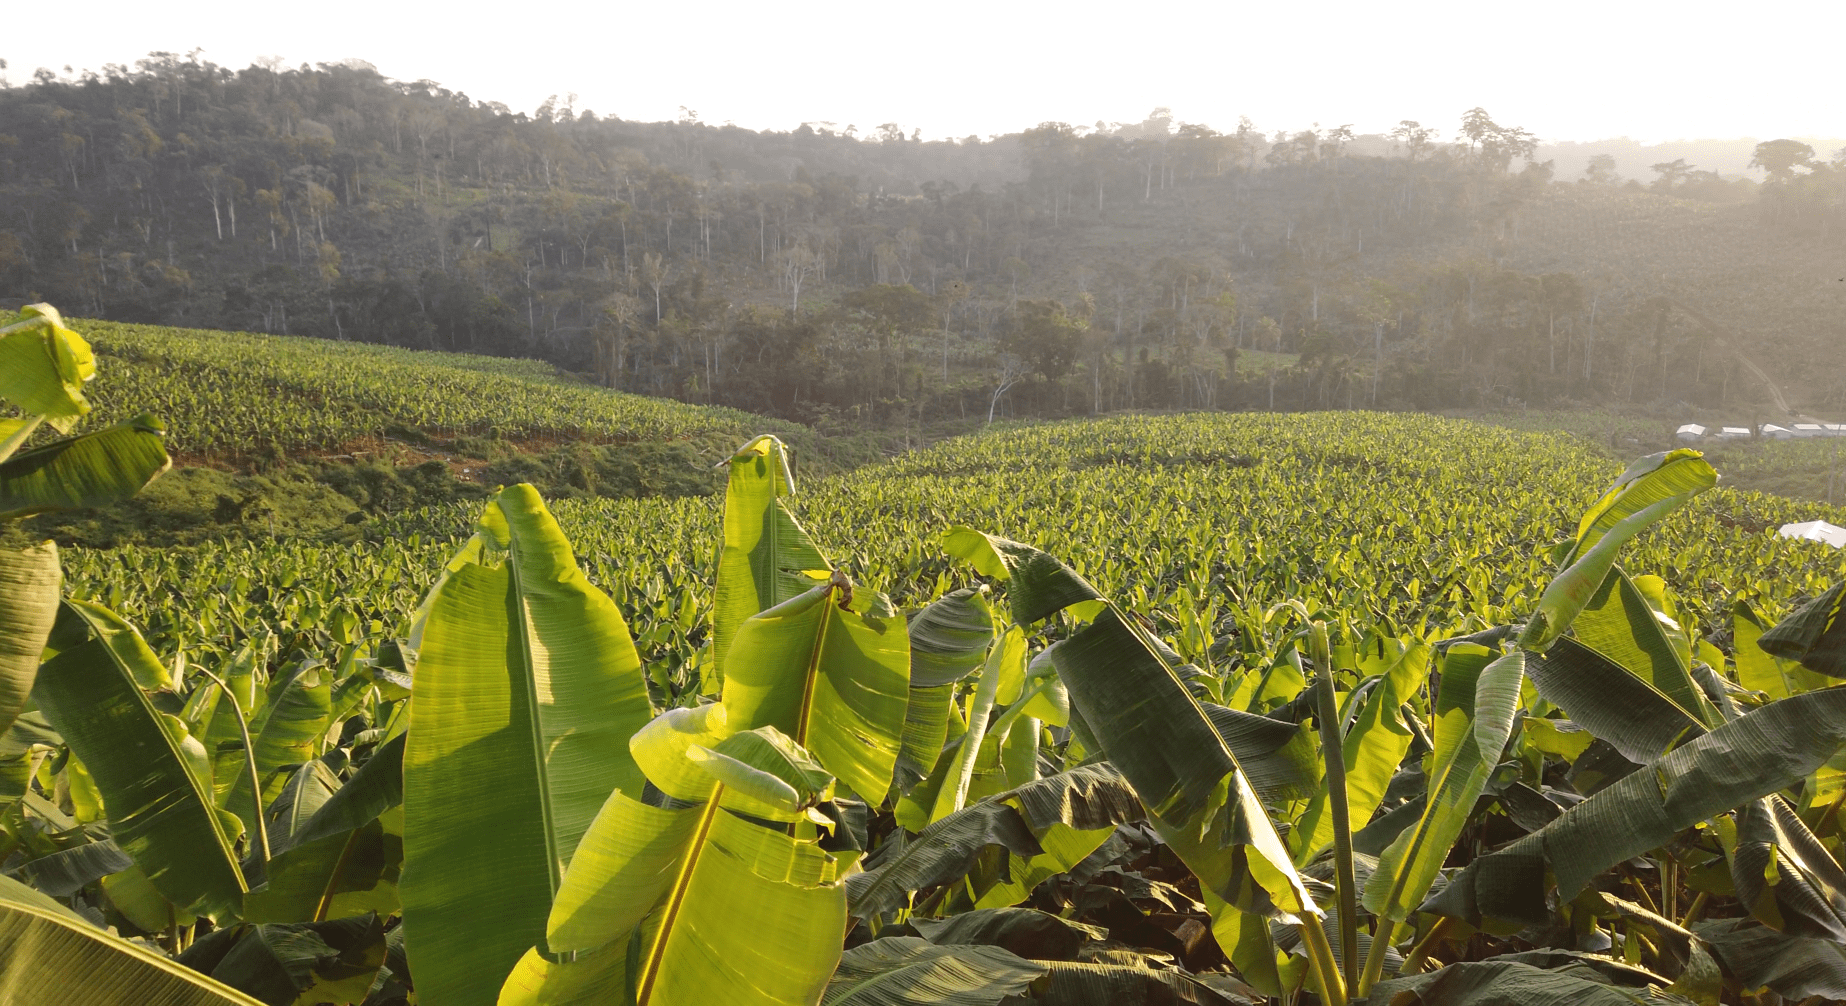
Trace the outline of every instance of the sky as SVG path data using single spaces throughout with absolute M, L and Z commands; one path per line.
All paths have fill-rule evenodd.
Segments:
M 1462 111 L 1477 106 L 1548 141 L 1630 136 L 1648 142 L 1692 138 L 1838 136 L 1846 129 L 1829 41 L 1846 33 L 1846 5 L 1832 0 L 1774 8 L 1661 7 L 1657 2 L 1560 0 L 1545 5 L 1468 2 L 1194 2 L 1105 4 L 950 0 L 878 4 L 814 0 L 802 5 L 709 0 L 703 2 L 478 4 L 385 2 L 324 7 L 201 0 L 169 5 L 96 0 L 84 4 L 18 3 L 8 12 L 0 49 L 11 84 L 27 83 L 36 68 L 85 70 L 132 62 L 150 51 L 201 52 L 201 58 L 236 69 L 269 55 L 293 65 L 362 58 L 393 79 L 431 79 L 472 96 L 530 112 L 550 95 L 578 94 L 577 108 L 633 120 L 672 119 L 689 107 L 705 122 L 788 130 L 807 120 L 870 129 L 891 120 L 928 138 L 1009 133 L 1050 119 L 1078 124 L 1143 120 L 1154 106 L 1170 107 L 1177 119 L 1229 130 L 1245 115 L 1264 131 L 1350 124 L 1360 133 L 1384 131 L 1406 118 L 1453 133 Z

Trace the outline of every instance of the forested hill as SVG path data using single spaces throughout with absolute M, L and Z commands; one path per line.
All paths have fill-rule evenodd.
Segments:
M 71 315 L 338 338 L 550 360 L 619 388 L 785 416 L 902 425 L 948 415 L 1074 413 L 1129 408 L 1491 407 L 1562 400 L 1742 408 L 1773 398 L 1734 353 L 1758 363 L 1798 410 L 1836 411 L 1846 393 L 1846 369 L 1828 361 L 1846 333 L 1846 163 L 1787 140 L 1758 148 L 1767 183 L 1729 180 L 1680 161 L 1659 165 L 1651 184 L 1616 179 L 1605 164 L 1531 163 L 1536 138 L 1475 108 L 1453 125 L 1406 123 L 1389 137 L 1354 137 L 1348 129 L 1221 133 L 1156 114 L 1140 124 L 1042 125 L 1005 137 L 928 140 L 892 126 L 759 132 L 698 122 L 632 123 L 553 101 L 528 114 L 421 82 L 392 82 L 365 64 L 230 69 L 159 54 L 128 68 L 0 90 L 0 300 L 51 300 Z

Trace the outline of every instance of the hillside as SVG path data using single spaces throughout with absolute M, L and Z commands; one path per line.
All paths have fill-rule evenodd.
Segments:
M 545 360 L 608 387 L 808 422 L 830 420 L 902 430 L 985 414 L 1050 417 L 1133 408 L 1499 408 L 1572 403 L 1625 408 L 1751 408 L 1775 396 L 1731 365 L 1733 346 L 1765 370 L 1799 411 L 1841 409 L 1839 369 L 1813 367 L 1840 339 L 1846 175 L 1826 151 L 1790 144 L 1765 182 L 1726 181 L 1692 164 L 1626 182 L 1544 157 L 1528 132 L 1472 109 L 1439 136 L 1413 123 L 1389 137 L 1352 137 L 1339 130 L 1219 133 L 1155 111 L 1146 121 L 1087 128 L 1052 122 L 1001 137 L 929 140 L 881 129 L 864 138 L 809 125 L 783 134 L 686 121 L 639 124 L 551 103 L 529 114 L 452 93 L 431 82 L 392 82 L 360 64 L 233 70 L 165 56 L 127 70 L 0 91 L 0 296 L 44 299 L 107 319 L 301 335 Z M 1289 367 L 1250 369 L 1237 360 L 1247 349 L 1287 354 Z
M 41 517 L 24 522 L 23 531 L 73 544 L 184 543 L 223 537 L 279 536 L 344 541 L 363 536 L 368 520 L 403 509 L 477 498 L 498 485 L 529 480 L 553 496 L 707 495 L 723 486 L 712 466 L 756 432 L 776 432 L 796 447 L 804 469 L 819 475 L 881 456 L 879 437 L 849 433 L 824 435 L 791 423 L 714 406 L 696 405 L 598 388 L 541 361 L 432 352 L 352 342 L 93 321 L 73 321 L 92 342 L 102 377 L 91 385 L 89 429 L 150 411 L 164 422 L 176 468 L 128 502 L 100 511 Z

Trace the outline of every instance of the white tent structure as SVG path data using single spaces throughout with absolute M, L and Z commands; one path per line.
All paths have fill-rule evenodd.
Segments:
M 1791 431 L 1794 438 L 1801 439 L 1825 436 L 1830 435 L 1822 424 L 1806 423 L 1797 423 L 1792 426 Z
M 1729 440 L 1749 439 L 1751 435 L 1750 429 L 1742 427 L 1728 427 L 1722 427 L 1715 437 L 1716 439 Z
M 1703 439 L 1707 431 L 1707 427 L 1697 424 L 1690 423 L 1679 426 L 1675 435 L 1678 440 L 1688 442 L 1695 442 Z
M 1846 529 L 1824 521 L 1808 521 L 1783 525 L 1778 532 L 1780 536 L 1793 539 L 1802 539 L 1822 542 L 1836 548 L 1846 548 Z
M 1793 431 L 1785 427 L 1774 424 L 1763 424 L 1760 428 L 1760 434 L 1764 439 L 1779 440 L 1792 439 L 1794 435 Z

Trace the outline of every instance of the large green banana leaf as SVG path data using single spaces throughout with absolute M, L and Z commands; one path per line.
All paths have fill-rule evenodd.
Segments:
M 202 724 L 204 730 L 193 729 L 206 749 L 212 764 L 213 791 L 219 806 L 224 807 L 240 776 L 248 773 L 244 749 L 244 727 L 254 731 L 260 730 L 259 716 L 266 711 L 268 693 L 263 687 L 263 648 L 247 641 L 217 673 L 228 688 L 229 695 L 214 682 L 202 676 L 188 700 L 187 710 L 193 722 Z M 238 725 L 240 713 L 245 726 Z
M 1387 787 L 1408 750 L 1413 735 L 1401 716 L 1401 707 L 1414 694 L 1428 670 L 1430 647 L 1419 639 L 1403 645 L 1376 680 L 1342 742 L 1349 820 L 1361 826 L 1368 822 L 1381 803 Z M 1297 864 L 1306 864 L 1335 840 L 1330 794 L 1323 784 L 1295 824 L 1293 834 Z M 1255 768 L 1233 744 L 1232 749 L 1260 791 Z
M 1011 996 L 1024 996 L 1034 981 L 1050 973 L 1047 964 L 1022 958 L 998 946 L 965 945 L 939 945 L 913 937 L 886 937 L 845 951 L 821 1001 L 821 1006 L 992 1006 Z
M 628 740 L 651 716 L 639 659 L 617 607 L 578 568 L 569 545 L 532 487 L 520 484 L 499 493 L 482 525 L 496 540 L 448 573 L 427 608 L 403 765 L 405 866 L 401 887 L 408 951 L 420 995 L 446 1006 L 491 1002 L 501 981 L 526 949 L 539 942 L 550 905 L 573 851 L 608 794 L 619 787 L 640 789 L 641 777 L 628 750 Z M 492 918 L 493 925 L 457 925 L 457 918 Z
M 1668 616 L 1656 611 L 1637 584 L 1619 566 L 1613 568 L 1572 625 L 1577 641 L 1604 655 L 1664 695 L 1709 728 L 1722 721 L 1692 678 L 1689 654 L 1683 651 L 1684 633 L 1675 641 L 1662 621 Z
M 1769 989 L 1790 1002 L 1802 1002 L 1818 996 L 1821 1002 L 1846 1002 L 1846 954 L 1838 944 L 1825 940 L 1787 936 L 1750 919 L 1722 919 L 1696 925 L 1697 936 L 1707 942 L 1727 976 L 1749 991 Z
M 1735 813 L 1736 841 L 1730 857 L 1731 875 L 1738 900 L 1767 926 L 1794 936 L 1826 939 L 1838 944 L 1846 944 L 1846 875 L 1825 847 L 1781 796 L 1772 796 L 1742 807 Z
M 282 771 L 285 766 L 305 764 L 319 755 L 318 745 L 329 728 L 331 713 L 331 669 L 323 667 L 305 667 L 289 680 L 269 707 L 260 729 L 252 739 L 258 777 L 262 781 L 261 804 L 265 809 L 280 794 L 289 779 Z M 252 783 L 248 771 L 241 771 L 222 805 L 243 820 L 246 834 L 255 834 L 255 803 L 252 798 Z
M 1694 493 L 1687 492 L 1663 499 L 1626 516 L 1598 537 L 1595 545 L 1582 553 L 1547 585 L 1519 638 L 1519 646 L 1541 654 L 1569 629 L 1578 615 L 1605 582 L 1620 547 L 1649 526 L 1683 505 Z
M 726 660 L 742 622 L 809 589 L 815 580 L 802 574 L 814 571 L 829 573 L 832 568 L 779 498 L 795 491 L 785 445 L 774 436 L 761 435 L 744 446 L 730 460 L 714 606 L 713 658 L 719 674 L 727 673 Z
M 21 550 L 0 550 L 0 733 L 7 731 L 26 703 L 48 638 L 56 618 L 62 583 L 61 568 L 55 543 L 49 541 Z
M 1200 879 L 1201 885 L 1223 901 L 1242 910 L 1275 911 L 1289 915 L 1319 913 L 1251 783 L 1195 698 L 1148 642 L 1111 606 L 1086 627 L 1054 650 L 1054 662 L 1069 691 L 1072 703 L 1116 767 L 1131 784 L 1149 811 L 1150 822 Z
M 1406 920 L 1432 886 L 1449 851 L 1470 817 L 1499 752 L 1482 753 L 1475 727 L 1477 684 L 1496 656 L 1488 647 L 1473 642 L 1458 642 L 1445 647 L 1440 660 L 1441 682 L 1434 712 L 1434 750 L 1427 787 L 1428 799 L 1422 816 L 1386 848 L 1363 890 L 1363 907 L 1379 917 L 1399 922 Z
M 103 798 L 114 840 L 146 874 L 161 895 L 187 912 L 221 918 L 235 915 L 246 888 L 224 821 L 211 798 L 209 766 L 202 747 L 189 737 L 178 719 L 155 709 L 139 683 L 166 674 L 134 629 L 106 609 L 79 601 L 66 601 L 53 635 L 68 644 L 40 669 L 33 694 L 45 716 L 87 768 Z
M 1025 633 L 1019 626 L 1011 626 L 996 642 L 990 652 L 969 713 L 968 728 L 950 766 L 943 786 L 938 789 L 930 820 L 937 820 L 965 807 L 977 762 L 981 759 L 989 725 L 996 702 L 1017 701 L 1023 684 L 1027 663 Z M 1011 693 L 1002 699 L 1002 691 Z
M 79 334 L 65 327 L 59 314 L 50 304 L 38 303 L 22 307 L 18 319 L 8 319 L 0 329 L 0 399 L 5 399 L 30 416 L 42 417 L 56 429 L 66 432 L 75 421 L 91 411 L 83 391 L 85 385 L 96 373 L 92 348 Z
M 911 685 L 918 688 L 938 686 L 961 680 L 980 666 L 997 633 L 993 615 L 982 588 L 960 588 L 942 596 L 910 617 L 907 623 L 911 657 Z
M 846 916 L 845 892 L 839 876 L 843 863 L 808 840 L 753 822 L 729 809 L 755 810 L 766 804 L 790 812 L 818 794 L 816 772 L 809 757 L 774 731 L 734 733 L 712 748 L 689 744 L 693 760 L 723 779 L 702 804 L 680 808 L 654 808 L 615 791 L 585 836 L 551 914 L 546 944 L 554 954 L 571 951 L 576 959 L 555 962 L 535 949 L 522 958 L 502 990 L 500 1004 L 630 1001 L 637 1006 L 674 1006 L 721 1002 L 762 1006 L 805 1006 L 817 1000 L 838 963 Z
M 877 801 L 889 789 L 904 733 L 909 690 L 909 645 L 902 621 L 881 595 L 829 582 L 742 621 L 733 644 L 750 658 L 731 662 L 726 674 L 722 696 L 731 729 L 739 731 L 772 725 L 815 754 L 821 765 L 855 793 Z
M 1076 606 L 1080 614 L 1089 615 L 1100 610 L 1102 595 L 1081 576 L 1062 562 L 1035 547 L 961 526 L 953 526 L 944 533 L 944 548 L 949 554 L 968 561 L 983 575 L 1008 583 L 1008 598 L 1015 623 L 1028 625 L 1067 607 Z
M 164 448 L 165 425 L 150 415 L 141 415 L 101 431 L 58 441 L 15 454 L 0 464 L 0 521 L 49 511 L 102 506 L 131 498 L 172 464 Z
M 1539 695 L 1564 710 L 1575 724 L 1615 747 L 1627 760 L 1643 765 L 1681 743 L 1704 734 L 1707 730 L 1697 717 L 1663 693 L 1611 659 L 1571 637 L 1563 637 L 1541 655 L 1531 657 L 1527 670 Z
M 1587 510 L 1581 519 L 1575 539 L 1560 561 L 1559 566 L 1570 565 L 1599 543 L 1602 537 L 1628 518 L 1641 511 L 1670 498 L 1695 495 L 1716 486 L 1718 474 L 1698 450 L 1680 449 L 1649 455 L 1634 462 L 1619 476 L 1601 498 Z
M 1846 599 L 1846 581 L 1834 586 L 1761 635 L 1757 642 L 1762 650 L 1777 657 L 1795 661 L 1811 671 L 1837 678 L 1846 676 L 1846 620 L 1840 617 L 1841 600 Z
M 1319 788 L 1322 772 L 1318 748 L 1304 725 L 1203 702 L 1201 706 L 1265 802 L 1281 802 L 1309 799 Z
M 1570 900 L 1604 869 L 1663 845 L 1687 827 L 1795 784 L 1832 757 L 1846 741 L 1846 689 L 1828 689 L 1770 703 L 1719 727 L 1607 786 L 1539 830 L 1503 849 L 1475 859 L 1422 909 L 1478 923 L 1483 917 L 1540 924 L 1546 919 L 1545 876 L 1549 866 L 1561 899 Z
M 105 933 L 58 903 L 8 877 L 0 876 L 0 1003 L 81 1004 L 85 1006 L 265 1006 L 262 1002 L 152 951 Z

